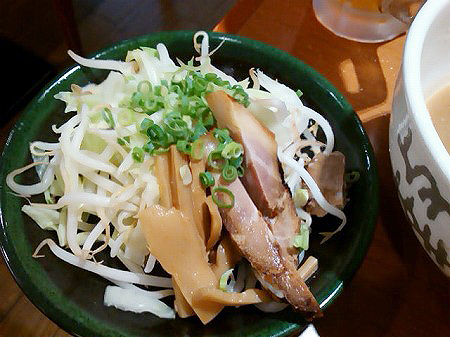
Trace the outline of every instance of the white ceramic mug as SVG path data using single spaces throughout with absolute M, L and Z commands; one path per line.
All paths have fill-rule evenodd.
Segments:
M 394 176 L 398 189 L 400 201 L 417 237 L 429 255 L 444 273 L 450 277 L 450 158 L 434 127 L 426 105 L 427 98 L 450 82 L 450 0 L 428 0 L 420 10 L 409 29 L 405 44 L 401 70 L 394 94 L 389 134 L 390 155 Z

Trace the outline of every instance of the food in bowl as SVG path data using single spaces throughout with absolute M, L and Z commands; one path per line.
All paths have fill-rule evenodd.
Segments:
M 311 266 L 314 271 L 315 260 L 311 257 L 297 270 L 307 248 L 313 213 L 319 216 L 329 213 L 341 220 L 335 231 L 324 233 L 325 241 L 345 225 L 346 218 L 341 209 L 345 202 L 343 154 L 333 151 L 333 133 L 327 121 L 315 111 L 303 105 L 298 93 L 275 81 L 259 70 L 251 70 L 252 88 L 249 80 L 237 81 L 211 65 L 207 33 L 199 32 L 193 38 L 200 57 L 176 66 L 164 45 L 160 44 L 155 49 L 143 47 L 129 51 L 126 61 L 87 60 L 71 54 L 82 65 L 113 70 L 104 82 L 80 87 L 73 84 L 72 91 L 59 93 L 56 97 L 66 102 L 66 113 L 76 112 L 65 124 L 52 128 L 60 137 L 58 143 L 33 142 L 30 147 L 35 162 L 11 173 L 6 180 L 11 189 L 24 196 L 44 193 L 46 203 L 24 205 L 23 210 L 43 228 L 57 231 L 58 245 L 51 239 L 44 240 L 36 250 L 36 257 L 44 244 L 65 261 L 102 275 L 116 284 L 105 290 L 105 304 L 133 311 L 150 311 L 161 317 L 172 318 L 176 312 L 160 299 L 175 294 L 175 308 L 179 316 L 186 317 L 194 313 L 206 324 L 225 306 L 254 303 L 264 310 L 277 310 L 285 307 L 282 297 L 309 317 L 320 316 L 319 306 L 304 282 Z M 130 271 L 118 270 L 96 262 L 95 255 L 107 247 Z M 41 181 L 31 186 L 20 185 L 13 180 L 16 175 L 35 166 Z M 173 278 L 151 275 L 158 262 Z M 155 291 L 144 290 L 134 284 L 163 288 Z M 278 159 L 283 167 L 283 178 L 279 172 Z

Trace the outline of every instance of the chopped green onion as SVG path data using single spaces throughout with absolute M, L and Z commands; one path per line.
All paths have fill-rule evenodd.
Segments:
M 212 82 L 218 86 L 223 87 L 229 87 L 229 82 L 227 81 L 222 80 L 222 79 L 218 77 Z
M 296 92 L 297 96 L 300 98 L 303 94 L 303 93 L 299 88 Z
M 126 143 L 125 139 L 121 138 L 117 138 L 117 143 L 122 146 L 127 145 L 127 141 Z
M 130 101 L 130 108 L 136 111 L 142 112 L 143 111 L 142 107 L 143 103 L 143 95 L 141 92 L 137 91 L 132 94 Z
M 149 96 L 147 95 L 152 92 L 152 87 L 151 83 L 147 80 L 143 80 L 138 83 L 137 90 L 140 93 L 145 96 Z
M 167 110 L 165 113 L 165 121 L 166 123 L 170 121 L 172 119 L 181 119 L 181 114 L 180 112 L 176 110 L 173 110 L 169 112 Z
M 151 141 L 162 147 L 167 147 L 168 145 L 168 136 L 159 125 L 155 124 L 152 124 L 147 130 L 147 134 Z
M 118 111 L 118 116 L 117 114 L 119 124 L 123 126 L 127 126 L 131 125 L 134 121 L 134 111 L 130 109 L 126 108 L 123 108 Z
M 188 96 L 184 95 L 180 97 L 182 98 L 181 99 L 180 103 L 181 107 L 181 111 L 186 114 L 188 114 L 189 110 L 189 100 Z
M 152 120 L 148 118 L 144 118 L 141 123 L 140 126 L 140 127 L 142 133 L 146 133 L 150 126 L 154 124 L 153 120 Z
M 241 156 L 234 158 L 229 158 L 228 161 L 229 164 L 235 166 L 237 169 L 240 165 L 241 167 L 243 162 L 243 157 L 241 154 Z
M 213 134 L 216 139 L 221 143 L 227 143 L 232 141 L 232 138 L 230 137 L 228 129 L 224 129 L 216 128 L 213 130 Z
M 163 100 L 159 97 L 151 97 L 144 101 L 142 105 L 146 114 L 150 115 L 163 108 L 164 108 L 164 104 Z
M 188 141 L 184 140 L 178 140 L 176 144 L 176 149 L 182 153 L 191 155 L 191 145 Z
M 204 92 L 208 83 L 208 81 L 207 80 L 196 73 L 194 73 L 193 80 L 194 78 L 193 83 L 194 95 L 199 96 Z
M 307 250 L 309 247 L 309 235 L 301 234 L 299 234 L 294 237 L 293 246 L 300 249 L 305 250 Z
M 241 104 L 245 106 L 247 108 L 250 103 L 249 97 L 248 95 L 241 86 L 236 84 L 232 87 L 231 88 L 232 92 L 231 96 Z
M 123 99 L 120 106 L 122 110 L 118 112 L 118 122 L 126 127 L 135 121 L 134 112 L 152 114 L 159 111 L 163 112 L 164 121 L 157 124 L 149 118 L 144 118 L 140 125 L 140 132 L 149 136 L 149 142 L 142 147 L 144 152 L 155 154 L 167 151 L 169 145 L 176 144 L 178 150 L 183 153 L 189 153 L 192 159 L 201 159 L 204 154 L 204 147 L 203 142 L 195 142 L 217 124 L 205 98 L 205 93 L 209 90 L 217 90 L 217 87 L 222 88 L 240 102 L 249 100 L 246 91 L 239 85 L 231 86 L 229 82 L 223 80 L 215 73 L 202 74 L 200 71 L 188 70 L 186 77 L 181 80 L 176 76 L 170 80 L 162 79 L 160 85 L 153 86 L 148 80 L 140 81 L 135 92 L 129 97 Z M 214 135 L 219 142 L 215 152 L 209 156 L 208 164 L 212 169 L 221 171 L 226 163 L 226 159 L 230 159 L 230 164 L 236 168 L 227 171 L 237 171 L 238 176 L 242 173 L 242 169 L 237 169 L 241 166 L 243 149 L 241 145 L 233 141 L 227 129 L 215 128 Z M 192 59 L 187 65 L 192 64 Z
M 221 171 L 225 165 L 226 164 L 226 160 L 222 157 L 221 152 L 221 151 L 216 149 L 216 150 L 210 152 L 208 156 L 208 166 L 212 168 L 213 169 Z
M 190 156 L 195 160 L 200 160 L 203 156 L 205 147 L 204 142 L 203 140 L 199 139 L 198 139 L 194 141 L 191 146 L 191 151 Z
M 169 86 L 167 80 L 163 79 L 161 81 L 161 86 L 165 86 L 167 89 Z
M 230 208 L 234 206 L 234 204 L 235 198 L 233 193 L 228 189 L 224 187 L 220 186 L 214 188 L 211 193 L 212 198 L 219 208 Z M 224 197 L 228 197 L 228 202 L 225 202 L 221 199 L 224 199 Z
M 192 124 L 192 117 L 188 115 L 182 115 L 181 118 L 184 122 L 186 122 L 187 127 L 189 131 L 191 131 L 193 127 Z
M 142 148 L 138 147 L 134 147 L 132 151 L 132 156 L 135 161 L 139 163 L 142 163 L 144 160 L 144 150 Z
M 180 85 L 181 84 L 171 84 L 169 87 L 169 92 L 175 92 L 177 95 L 182 96 L 184 94 L 183 89 Z
M 161 86 L 155 86 L 154 89 L 154 95 L 157 96 L 161 96 Z
M 214 150 L 215 151 L 219 153 L 220 153 L 220 156 L 222 156 L 222 151 L 225 146 L 225 144 L 224 143 L 221 143 L 217 144 Z M 225 157 L 224 159 L 226 159 Z
M 215 181 L 215 180 L 211 173 L 209 172 L 202 172 L 199 174 L 199 178 L 202 185 L 206 188 L 214 185 Z
M 183 119 L 177 118 L 169 118 L 165 123 L 165 127 L 166 131 L 172 135 L 175 139 L 185 139 L 187 138 L 188 130 L 187 124 Z
M 195 140 L 199 138 L 202 135 L 208 132 L 204 125 L 200 122 L 194 127 L 194 128 L 192 136 L 192 139 Z
M 155 146 L 150 142 L 149 142 L 145 144 L 144 143 L 143 150 L 146 152 L 152 154 L 155 149 Z
M 186 91 L 185 89 L 186 93 L 193 95 L 192 94 L 193 81 L 191 77 L 186 77 L 185 81 L 186 85 Z
M 238 177 L 243 177 L 245 172 L 245 170 L 243 166 L 241 165 L 240 164 L 237 168 L 236 166 L 237 172 Z
M 227 292 L 232 292 L 234 287 L 235 283 L 233 272 L 233 268 L 230 269 L 224 272 L 220 278 L 219 283 L 219 287 L 222 291 Z M 230 279 L 230 284 L 229 282 Z
M 213 81 L 217 79 L 219 77 L 214 73 L 208 73 L 204 75 L 205 79 L 209 81 Z
M 309 229 L 304 221 L 302 221 L 300 227 L 300 233 L 295 236 L 294 235 L 293 246 L 295 247 L 304 250 L 308 250 L 309 246 L 309 233 L 310 235 Z
M 234 181 L 237 178 L 238 174 L 236 167 L 232 166 L 233 165 L 226 164 L 223 169 L 221 173 L 222 176 L 225 181 L 230 182 Z
M 55 200 L 50 192 L 50 190 L 48 189 L 44 191 L 44 197 L 47 204 L 54 204 L 55 202 Z
M 169 147 L 164 147 L 166 148 L 160 147 L 159 148 L 155 148 L 153 151 L 153 154 L 158 155 L 158 154 L 167 153 L 169 151 Z
M 207 128 L 211 128 L 215 123 L 215 121 L 213 116 L 210 112 L 210 114 L 206 115 L 202 120 L 203 125 Z
M 240 157 L 243 153 L 243 146 L 240 144 L 236 142 L 232 141 L 232 142 L 227 143 L 224 147 L 221 153 L 223 157 L 228 159 Z
M 106 108 L 104 108 L 102 112 L 102 117 L 111 129 L 114 129 L 115 125 L 115 123 L 110 109 Z

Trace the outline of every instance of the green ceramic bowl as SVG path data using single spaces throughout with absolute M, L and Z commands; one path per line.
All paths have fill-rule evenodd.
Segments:
M 251 306 L 239 308 L 227 308 L 207 326 L 203 326 L 197 318 L 167 320 L 158 318 L 150 314 L 134 314 L 103 306 L 103 294 L 107 281 L 90 273 L 74 268 L 55 258 L 48 250 L 44 250 L 46 258 L 34 259 L 31 254 L 41 240 L 52 234 L 41 230 L 26 216 L 19 211 L 24 200 L 13 195 L 5 185 L 5 178 L 7 173 L 30 162 L 28 143 L 33 140 L 57 140 L 51 131 L 51 124 L 59 124 L 67 118 L 63 113 L 64 105 L 52 97 L 58 92 L 69 89 L 72 82 L 83 86 L 89 82 L 98 82 L 105 78 L 106 72 L 75 66 L 62 74 L 45 88 L 26 108 L 21 118 L 11 133 L 3 152 L 0 189 L 1 205 L 1 245 L 5 260 L 16 280 L 24 292 L 39 309 L 62 328 L 75 335 L 88 336 L 285 336 L 299 331 L 306 324 L 301 315 L 288 308 L 276 314 L 266 314 Z M 249 68 L 258 67 L 274 78 L 292 87 L 301 89 L 305 103 L 318 111 L 328 119 L 334 129 L 337 149 L 345 154 L 347 161 L 347 169 L 360 171 L 361 178 L 349 191 L 350 200 L 345 209 L 348 223 L 344 230 L 323 245 L 319 245 L 320 237 L 313 233 L 310 253 L 319 258 L 319 270 L 308 283 L 322 309 L 326 309 L 343 289 L 357 269 L 366 253 L 372 237 L 378 209 L 378 186 L 376 166 L 372 148 L 361 124 L 352 108 L 338 91 L 323 77 L 304 63 L 282 51 L 256 41 L 236 36 L 217 33 L 210 33 L 210 43 L 213 48 L 225 39 L 224 45 L 212 56 L 213 63 L 236 78 L 247 77 Z M 186 61 L 194 54 L 192 43 L 193 32 L 181 32 L 157 33 L 122 42 L 98 53 L 94 57 L 104 59 L 124 59 L 127 50 L 143 46 L 154 46 L 159 42 L 166 44 L 171 55 Z M 335 219 L 324 217 L 313 226 L 315 233 L 337 225 Z M 22 180 L 30 182 L 33 176 L 24 176 Z

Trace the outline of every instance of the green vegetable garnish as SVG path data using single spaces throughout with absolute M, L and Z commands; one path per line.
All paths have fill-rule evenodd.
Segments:
M 198 160 L 202 158 L 204 153 L 204 147 L 205 149 L 204 142 L 204 141 L 200 139 L 196 139 L 192 144 L 191 148 L 191 152 L 190 154 L 191 156 L 194 160 Z
M 225 145 L 221 153 L 223 157 L 228 159 L 241 157 L 240 156 L 243 154 L 243 149 L 242 145 L 233 141 L 226 144 Z
M 102 112 L 102 117 L 105 122 L 106 122 L 111 129 L 114 129 L 115 125 L 115 123 L 110 109 L 106 108 L 104 108 Z
M 226 163 L 226 159 L 222 157 L 221 150 L 216 149 L 216 150 L 211 151 L 209 155 L 208 156 L 208 166 L 214 170 L 216 170 L 221 171 L 225 165 Z
M 139 126 L 141 133 L 148 136 L 149 140 L 141 149 L 143 153 L 156 154 L 166 152 L 173 143 L 181 153 L 188 154 L 193 160 L 200 160 L 204 154 L 204 142 L 198 139 L 213 128 L 216 123 L 211 110 L 207 104 L 205 96 L 208 92 L 215 90 L 223 90 L 247 107 L 249 103 L 248 95 L 240 85 L 231 86 L 228 81 L 224 81 L 213 73 L 203 75 L 199 72 L 189 70 L 187 76 L 181 79 L 175 77 L 170 81 L 162 78 L 160 85 L 153 85 L 147 80 L 139 82 L 136 90 L 129 99 L 123 100 L 122 108 L 123 112 L 119 122 L 124 126 L 129 125 L 134 119 L 133 113 L 145 113 L 149 115 L 158 112 L 155 118 L 143 118 Z M 214 128 L 213 134 L 220 144 L 209 154 L 207 165 L 212 170 L 220 172 L 224 180 L 230 182 L 243 174 L 244 169 L 242 165 L 243 147 L 232 139 L 227 129 Z M 120 140 L 122 146 L 126 143 Z
M 164 124 L 165 129 L 168 133 L 172 135 L 173 138 L 178 139 L 183 139 L 181 140 L 187 139 L 188 133 L 188 129 L 187 124 L 183 119 L 179 118 L 169 118 Z
M 168 136 L 166 132 L 157 124 L 152 124 L 147 130 L 147 134 L 153 144 L 159 147 L 163 147 L 164 148 L 168 146 Z
M 118 138 L 117 141 L 118 144 L 123 146 L 128 144 L 127 143 L 123 138 Z
M 141 123 L 140 126 L 141 132 L 145 134 L 146 134 L 149 127 L 154 124 L 153 120 L 152 120 L 148 118 L 144 118 Z
M 238 177 L 243 177 L 245 170 L 243 166 L 241 165 L 237 167 L 236 166 L 237 172 Z
M 212 198 L 219 208 L 230 208 L 234 206 L 234 204 L 235 198 L 233 193 L 228 189 L 222 186 L 220 186 L 214 188 L 211 193 Z M 228 199 L 228 202 L 221 200 L 225 198 Z
M 190 143 L 188 141 L 184 140 L 178 140 L 176 144 L 176 149 L 182 153 L 190 155 L 191 153 L 192 147 Z
M 128 126 L 134 123 L 134 111 L 130 109 L 126 108 L 123 108 L 118 111 L 118 115 L 117 116 L 119 124 L 123 126 Z
M 144 150 L 142 148 L 138 147 L 134 147 L 132 151 L 132 156 L 135 161 L 139 163 L 142 163 L 144 160 L 144 155 L 145 157 Z
M 233 141 L 229 134 L 229 131 L 226 129 L 215 128 L 213 131 L 213 134 L 215 138 L 220 142 L 218 143 L 223 143 L 225 144 Z
M 226 164 L 223 168 L 221 174 L 224 180 L 228 182 L 232 182 L 233 181 L 237 178 L 238 174 L 236 167 L 232 166 L 233 165 Z
M 220 278 L 219 283 L 219 287 L 222 291 L 227 292 L 231 292 L 234 285 L 235 284 L 233 272 L 233 268 L 230 269 L 224 272 Z M 230 279 L 230 284 L 228 284 L 228 282 Z
M 209 172 L 202 172 L 199 174 L 199 178 L 202 185 L 206 188 L 214 185 L 215 181 L 215 180 L 211 173 Z
M 294 247 L 304 250 L 308 250 L 309 246 L 309 233 L 310 235 L 309 229 L 306 224 L 306 223 L 302 221 L 300 227 L 300 232 L 294 237 L 294 241 L 293 242 Z
M 154 145 L 150 142 L 146 143 L 143 147 L 143 150 L 148 153 L 153 154 L 153 153 L 155 149 Z

